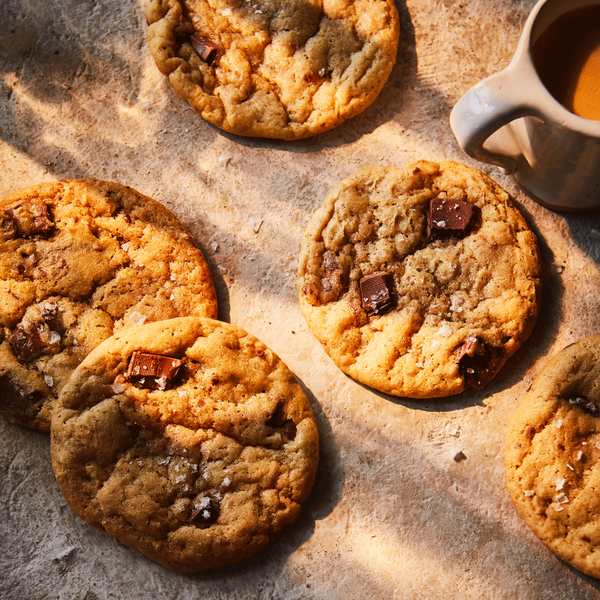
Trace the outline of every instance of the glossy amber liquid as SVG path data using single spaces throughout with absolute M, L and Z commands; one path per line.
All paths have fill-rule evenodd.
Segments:
M 568 110 L 584 118 L 600 121 L 600 4 L 571 11 L 557 18 L 542 34 L 534 44 L 533 49 L 534 62 L 541 80 L 553 96 Z

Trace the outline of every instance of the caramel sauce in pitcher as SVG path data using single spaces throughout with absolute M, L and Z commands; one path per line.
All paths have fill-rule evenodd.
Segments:
M 541 35 L 533 45 L 534 62 L 540 78 L 550 93 L 569 111 L 584 118 L 600 121 L 600 4 L 576 9 L 558 17 Z

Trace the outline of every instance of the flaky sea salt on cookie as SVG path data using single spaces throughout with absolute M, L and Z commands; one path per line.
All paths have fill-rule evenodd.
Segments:
M 318 434 L 312 410 L 296 379 L 282 361 L 260 341 L 238 327 L 207 319 L 179 318 L 121 331 L 98 347 L 83 361 L 63 390 L 52 423 L 51 450 L 54 473 L 67 502 L 83 520 L 171 569 L 191 572 L 216 567 L 251 556 L 275 540 L 283 528 L 295 521 L 312 487 L 318 463 Z
M 507 436 L 506 451 L 506 463 L 508 488 L 515 506 L 520 515 L 542 542 L 560 558 L 579 570 L 594 577 L 600 577 L 600 433 L 600 334 L 586 338 L 564 349 L 551 359 L 535 380 L 515 414 Z
M 193 315 L 215 318 L 217 314 L 216 296 L 210 271 L 201 252 L 190 235 L 171 212 L 159 203 L 128 187 L 115 183 L 89 179 L 59 181 L 28 187 L 0 201 L 0 415 L 19 424 L 48 431 L 53 405 L 69 376 L 90 350 L 121 328 L 173 317 Z
M 326 131 L 361 112 L 375 100 L 389 76 L 396 59 L 399 34 L 399 17 L 393 0 L 293 0 L 285 2 L 266 0 L 151 0 L 147 11 L 149 48 L 160 71 L 167 76 L 175 89 L 203 118 L 222 129 L 238 135 L 293 140 L 304 138 Z
M 300 253 L 298 286 L 301 308 L 309 327 L 338 367 L 358 381 L 385 393 L 415 398 L 444 397 L 487 384 L 531 333 L 540 306 L 541 276 L 536 238 L 508 194 L 483 173 L 458 163 L 418 161 L 400 169 L 380 167 L 362 170 L 339 183 L 314 215 L 306 231 Z

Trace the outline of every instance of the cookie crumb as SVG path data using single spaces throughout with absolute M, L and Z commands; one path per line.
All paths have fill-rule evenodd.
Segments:
M 455 462 L 461 462 L 463 461 L 467 458 L 463 451 L 459 449 L 460 450 L 454 450 L 453 453 L 453 458 Z

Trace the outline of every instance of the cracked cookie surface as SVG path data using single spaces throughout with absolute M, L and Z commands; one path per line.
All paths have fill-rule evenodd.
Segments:
M 509 195 L 483 173 L 459 163 L 418 161 L 400 169 L 381 167 L 366 169 L 347 178 L 333 189 L 308 226 L 300 252 L 298 286 L 301 308 L 309 327 L 338 367 L 356 380 L 385 393 L 415 398 L 444 397 L 487 384 L 530 334 L 538 314 L 541 288 L 540 261 L 535 237 Z M 436 211 L 453 211 L 443 219 Z M 375 276 L 375 287 L 367 287 Z
M 125 186 L 115 183 L 90 179 L 57 181 L 25 188 L 0 202 L 0 414 L 18 424 L 45 430 L 49 429 L 52 407 L 69 376 L 90 350 L 121 328 L 173 317 L 191 315 L 217 317 L 217 303 L 210 270 L 193 239 L 172 213 L 159 203 Z
M 238 135 L 293 140 L 308 137 L 330 129 L 361 112 L 375 100 L 390 74 L 396 58 L 399 34 L 399 17 L 393 0 L 296 0 L 285 2 L 267 0 L 151 0 L 147 10 L 149 47 L 158 67 L 182 98 L 206 120 L 224 130 Z
M 194 571 L 215 567 L 251 556 L 277 538 L 282 528 L 295 520 L 312 487 L 318 462 L 318 434 L 311 407 L 298 382 L 283 362 L 259 340 L 238 327 L 208 319 L 188 317 L 123 330 L 99 346 L 82 362 L 63 391 L 52 421 L 51 449 L 53 468 L 61 490 L 74 511 L 88 523 L 173 570 Z M 152 378 L 135 379 L 129 364 L 135 351 L 163 357 L 162 361 L 176 361 L 177 372 L 168 374 L 161 366 Z
M 508 488 L 517 511 L 542 542 L 560 558 L 588 575 L 600 578 L 600 468 L 600 345 L 600 336 L 596 335 L 581 340 L 565 348 L 551 359 L 536 378 L 513 417 L 507 436 L 506 451 L 506 467 Z

